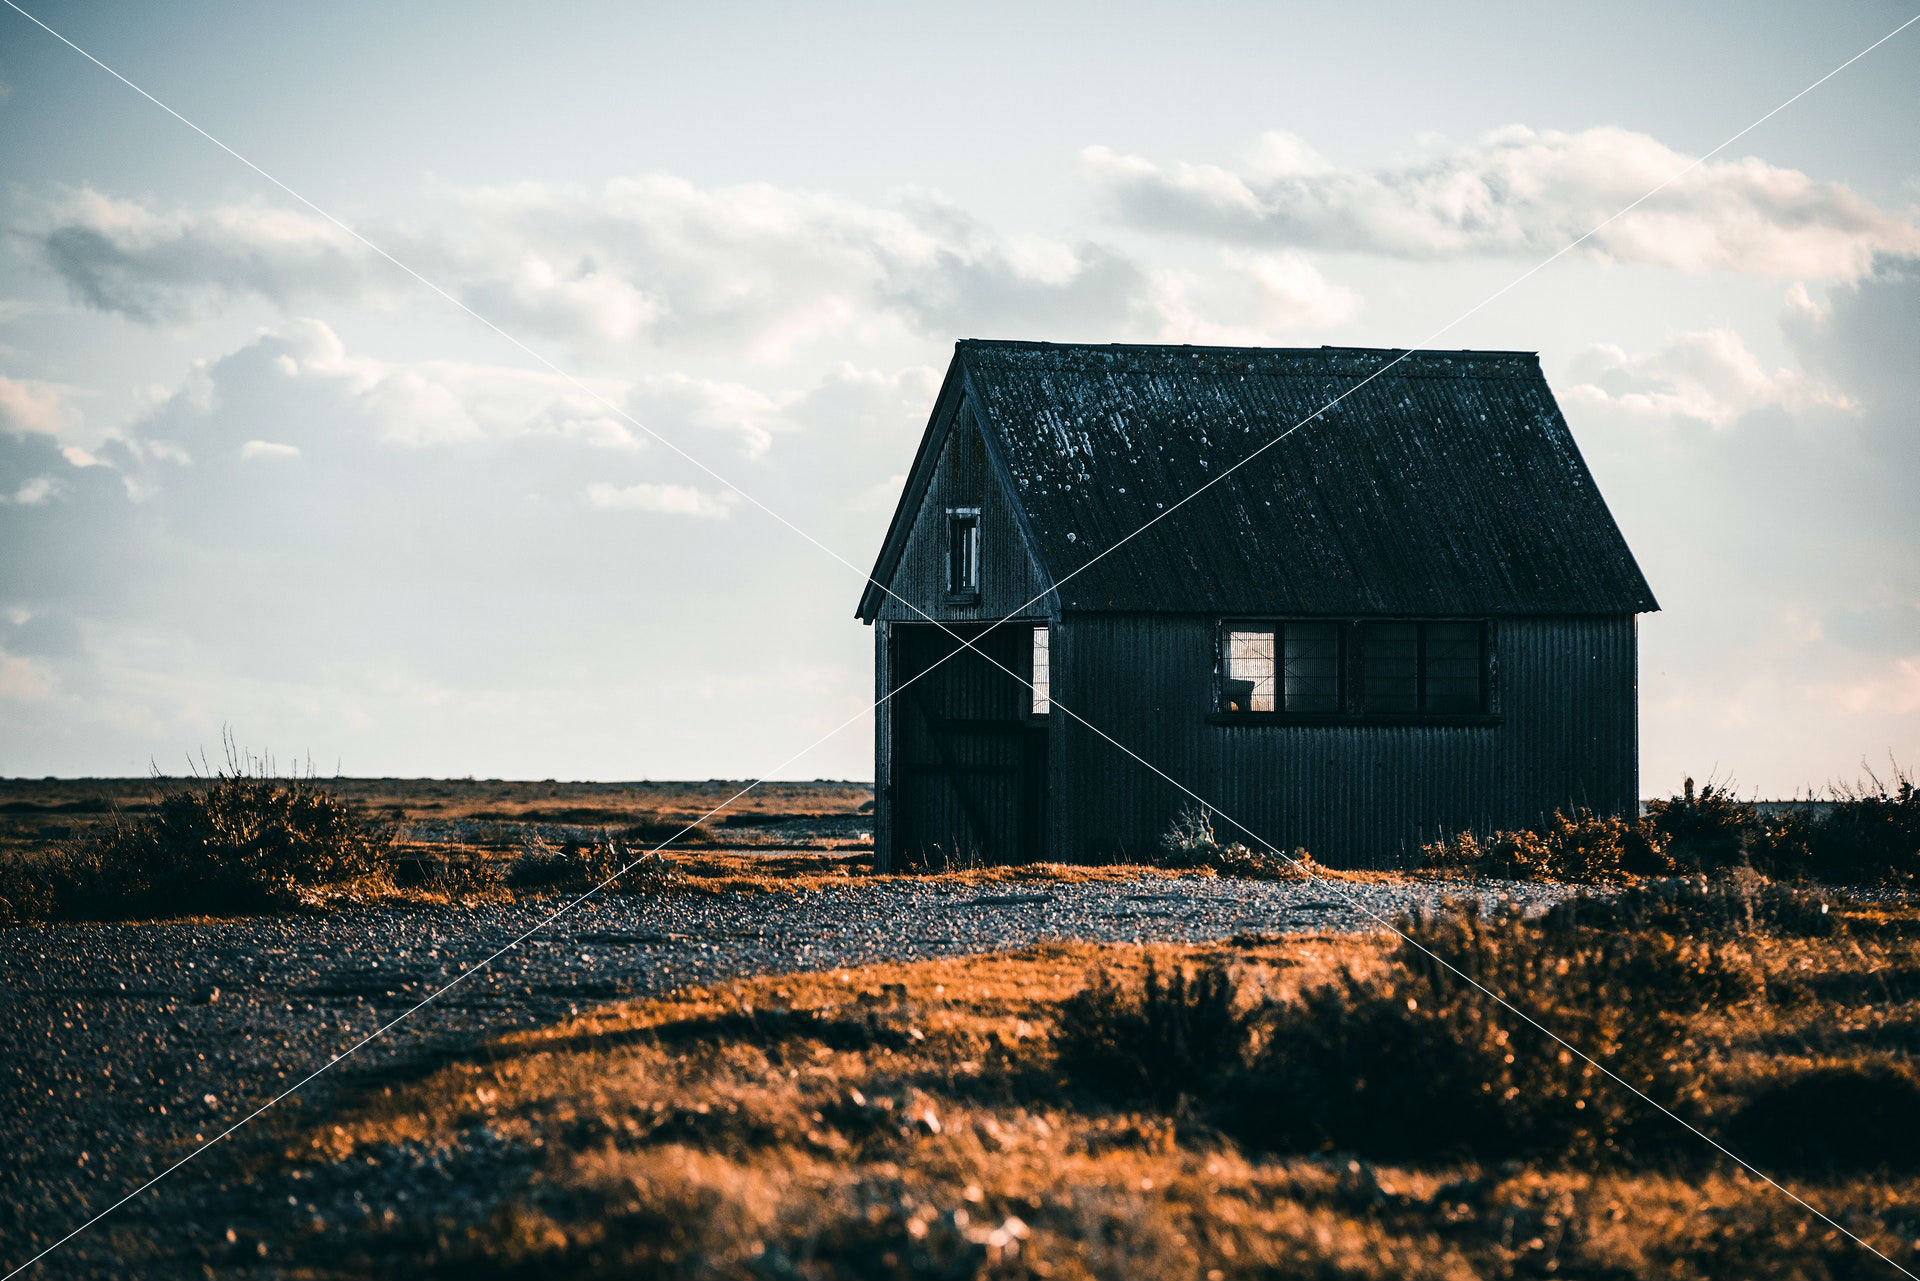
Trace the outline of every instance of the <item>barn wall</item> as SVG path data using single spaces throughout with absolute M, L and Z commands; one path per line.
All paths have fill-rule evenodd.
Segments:
M 1028 548 L 1012 503 L 990 465 L 970 410 L 963 403 L 912 524 L 900 558 L 878 612 L 881 619 L 922 622 L 924 617 L 900 598 L 939 621 L 993 621 L 1016 611 L 1032 618 L 1046 615 L 1048 601 L 1035 601 L 1049 586 Z M 953 604 L 946 601 L 946 509 L 951 506 L 981 507 L 980 594 L 976 604 Z
M 1080 855 L 1151 850 L 1190 795 L 1099 735 L 1103 731 L 1211 804 L 1224 839 L 1235 821 L 1260 840 L 1282 848 L 1304 846 L 1325 863 L 1353 866 L 1387 865 L 1447 832 L 1533 825 L 1557 807 L 1582 806 L 1631 816 L 1637 807 L 1636 636 L 1632 615 L 1497 619 L 1493 643 L 1498 724 L 1481 726 L 1275 726 L 1213 724 L 1216 620 L 1210 616 L 1066 614 L 1056 625 L 1054 650 L 1056 796 L 1061 852 Z M 1057 710 L 1064 703 L 1092 727 Z

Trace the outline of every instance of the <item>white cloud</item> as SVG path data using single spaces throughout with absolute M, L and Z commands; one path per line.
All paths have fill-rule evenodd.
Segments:
M 0 699 L 24 702 L 41 702 L 50 699 L 55 691 L 55 679 L 51 668 L 45 663 L 29 657 L 10 655 L 0 650 Z
M 240 450 L 241 458 L 247 460 L 270 460 L 289 461 L 301 459 L 302 452 L 299 446 L 257 439 L 252 439 L 243 443 Z
M 709 494 L 693 486 L 645 482 L 624 486 L 597 481 L 588 485 L 585 492 L 588 503 L 595 508 L 644 511 L 665 514 L 720 519 L 730 516 L 739 496 L 731 492 Z
M 49 435 L 57 435 L 77 422 L 78 414 L 68 400 L 74 389 L 57 384 L 0 376 L 0 429 L 37 432 Z
M 1214 273 L 1168 270 L 1155 273 L 1151 307 L 1158 319 L 1156 338 L 1162 341 L 1233 345 L 1265 345 L 1284 331 L 1332 327 L 1352 321 L 1360 313 L 1361 301 L 1355 291 L 1330 283 L 1305 255 L 1292 251 L 1278 253 L 1223 248 Z
M 1122 253 L 1091 241 L 999 234 L 937 195 L 908 191 L 886 205 L 763 184 L 707 188 L 655 173 L 590 187 L 535 183 L 439 191 L 424 207 L 421 226 L 368 225 L 368 234 L 480 314 L 513 333 L 556 338 L 611 355 L 641 343 L 717 350 L 750 363 L 782 360 L 806 344 L 911 335 L 1018 334 L 1151 338 L 1187 323 L 1187 312 L 1167 305 L 1168 280 Z M 172 211 L 84 189 L 66 196 L 28 230 L 45 259 L 87 305 L 151 322 L 191 314 L 234 299 L 261 298 L 290 311 L 317 300 L 386 307 L 432 305 L 430 293 L 330 222 L 257 204 Z M 1333 288 L 1299 255 L 1242 255 L 1221 264 L 1222 298 L 1246 315 L 1212 322 L 1260 329 L 1320 324 L 1352 313 L 1347 292 Z
M 21 506 L 31 507 L 43 504 L 60 492 L 61 486 L 57 478 L 44 474 L 31 477 L 21 482 L 10 497 L 0 494 L 0 500 Z
M 1848 410 L 1856 407 L 1841 391 L 1787 367 L 1770 369 L 1750 350 L 1738 332 L 1725 328 L 1677 334 L 1658 350 L 1632 354 L 1613 344 L 1591 345 L 1576 357 L 1570 370 L 1578 380 L 1564 394 L 1570 408 L 1608 410 L 1643 419 L 1691 419 L 1726 428 L 1751 412 L 1772 408 L 1793 412 L 1809 410 Z
M 1330 167 L 1292 135 L 1266 134 L 1241 170 L 1191 163 L 1163 164 L 1098 146 L 1083 151 L 1080 168 L 1130 223 L 1237 242 L 1365 252 L 1424 259 L 1476 254 L 1543 255 L 1557 251 L 1687 167 L 1690 159 L 1646 134 L 1601 127 L 1577 132 L 1539 131 L 1516 125 L 1489 133 L 1473 144 L 1442 146 L 1412 160 L 1370 171 Z M 1787 278 L 1858 278 L 1879 255 L 1920 256 L 1920 228 L 1911 219 L 1881 210 L 1846 186 L 1749 158 L 1703 162 L 1592 236 L 1583 251 L 1616 260 L 1693 272 L 1724 271 Z

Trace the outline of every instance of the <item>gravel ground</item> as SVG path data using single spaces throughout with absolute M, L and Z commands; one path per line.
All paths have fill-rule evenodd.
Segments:
M 349 1046 L 539 920 L 557 900 L 451 908 L 362 907 L 325 916 L 0 928 L 0 1150 L 0 1275 Z M 366 1073 L 417 1064 L 507 1029 L 552 1021 L 598 1001 L 657 993 L 749 973 L 844 966 L 1014 947 L 1048 939 L 1194 941 L 1260 932 L 1358 930 L 1440 896 L 1509 897 L 1543 907 L 1563 892 L 1535 884 L 1282 883 L 1192 879 L 970 887 L 928 882 L 890 882 L 795 894 L 613 896 L 592 900 L 434 1002 L 295 1096 L 311 1107 Z M 127 1275 L 125 1250 L 154 1239 L 225 1233 L 195 1202 L 198 1161 L 44 1260 L 35 1275 Z M 142 1273 L 176 1271 L 161 1260 L 149 1260 Z

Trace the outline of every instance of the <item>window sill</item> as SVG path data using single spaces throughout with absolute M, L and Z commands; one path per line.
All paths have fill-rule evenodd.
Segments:
M 980 602 L 980 592 L 973 591 L 954 592 L 950 591 L 944 594 L 943 603 L 948 606 L 977 606 Z
M 1403 714 L 1364 716 L 1340 714 L 1297 714 L 1262 712 L 1217 712 L 1207 715 L 1208 723 L 1215 725 L 1242 726 L 1307 727 L 1485 727 L 1500 725 L 1503 719 L 1499 713 L 1436 715 L 1417 715 Z

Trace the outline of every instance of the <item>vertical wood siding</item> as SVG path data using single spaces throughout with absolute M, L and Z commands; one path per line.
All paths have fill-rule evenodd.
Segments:
M 1634 621 L 1631 615 L 1503 618 L 1494 623 L 1494 688 L 1500 722 L 1484 726 L 1307 726 L 1213 724 L 1216 620 L 1208 616 L 1068 613 L 1055 628 L 1054 698 L 1213 805 L 1221 834 L 1285 849 L 1302 846 L 1325 863 L 1348 866 L 1391 866 L 1447 832 L 1533 826 L 1557 808 L 1577 806 L 1630 816 L 1638 805 Z M 1054 727 L 1059 849 L 1081 856 L 1148 852 L 1191 796 L 1072 717 L 1056 714 Z

